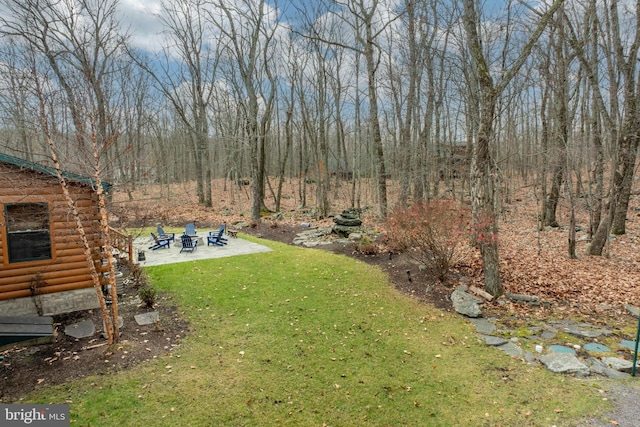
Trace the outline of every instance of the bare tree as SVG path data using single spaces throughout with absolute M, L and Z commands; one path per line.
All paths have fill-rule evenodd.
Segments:
M 206 206 L 212 206 L 211 191 L 211 164 L 209 146 L 209 111 L 219 59 L 219 54 L 209 41 L 214 31 L 205 19 L 205 10 L 209 2 L 204 0 L 180 0 L 162 2 L 162 13 L 158 16 L 165 28 L 166 42 L 162 52 L 163 57 L 156 57 L 152 65 L 135 52 L 130 52 L 135 61 L 152 76 L 158 88 L 171 104 L 180 120 L 188 131 L 193 163 L 196 177 L 198 201 Z
M 495 83 L 485 52 L 482 47 L 482 37 L 478 30 L 479 20 L 475 0 L 464 0 L 463 24 L 470 53 L 479 92 L 479 103 L 477 113 L 477 131 L 475 135 L 474 148 L 471 170 L 471 196 L 474 226 L 477 234 L 476 242 L 480 249 L 482 257 L 485 289 L 494 296 L 503 293 L 499 272 L 499 265 L 497 217 L 495 207 L 497 190 L 494 181 L 497 175 L 491 153 L 497 102 L 502 93 L 524 64 L 532 49 L 553 15 L 562 4 L 564 0 L 557 0 L 541 15 L 536 27 L 512 64 L 504 70 Z
M 603 29 L 602 42 L 608 49 L 605 57 L 610 79 L 608 95 L 604 95 L 598 78 L 600 63 L 594 56 L 595 46 L 583 38 L 587 34 L 594 38 L 593 27 L 598 21 L 591 25 L 586 25 L 587 32 L 578 32 L 574 24 L 567 18 L 567 27 L 570 32 L 570 42 L 591 84 L 591 89 L 598 116 L 615 143 L 614 160 L 606 208 L 593 237 L 589 250 L 590 255 L 601 255 L 610 233 L 617 234 L 624 234 L 638 147 L 640 142 L 640 124 L 638 100 L 637 65 L 640 46 L 640 2 L 635 2 L 633 9 L 625 7 L 621 9 L 626 15 L 628 28 L 621 27 L 620 12 L 621 6 L 617 0 L 608 2 L 591 2 L 585 15 L 597 19 L 593 12 L 599 10 L 603 13 L 604 24 L 598 26 Z M 622 106 L 618 106 L 618 93 L 622 99 Z M 610 104 L 607 109 L 606 98 Z M 600 139 L 595 139 L 597 145 Z
M 221 33 L 220 42 L 222 46 L 221 54 L 225 57 L 226 75 L 232 85 L 245 121 L 244 128 L 248 140 L 253 188 L 251 215 L 253 220 L 257 222 L 261 221 L 261 211 L 264 205 L 266 172 L 265 167 L 267 133 L 272 117 L 276 91 L 275 79 L 271 67 L 274 52 L 273 47 L 274 37 L 278 28 L 271 9 L 264 0 L 254 2 L 247 0 L 235 3 L 224 0 L 214 0 L 213 7 L 208 13 L 209 19 Z

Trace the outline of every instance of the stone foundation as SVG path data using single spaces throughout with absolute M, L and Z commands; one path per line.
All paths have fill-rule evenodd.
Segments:
M 99 302 L 94 288 L 83 289 L 49 294 L 44 294 L 39 296 L 44 316 L 51 316 L 64 313 L 99 308 Z M 38 313 L 32 297 L 26 297 L 9 300 L 0 301 L 0 316 L 11 316 L 38 315 Z

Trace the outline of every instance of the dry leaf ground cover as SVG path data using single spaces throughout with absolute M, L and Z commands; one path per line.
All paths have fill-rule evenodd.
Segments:
M 261 240 L 275 250 L 266 253 L 166 265 L 148 268 L 149 278 L 161 292 L 170 295 L 191 327 L 188 334 L 170 354 L 121 372 L 70 382 L 58 387 L 43 388 L 28 398 L 34 402 L 69 402 L 74 425 L 110 426 L 117 425 L 192 426 L 225 425 L 265 426 L 270 425 L 387 426 L 396 425 L 450 426 L 454 425 L 495 426 L 575 425 L 577 417 L 588 415 L 605 405 L 592 383 L 570 380 L 508 357 L 479 343 L 471 326 L 460 317 L 434 308 L 393 289 L 383 271 L 345 256 Z

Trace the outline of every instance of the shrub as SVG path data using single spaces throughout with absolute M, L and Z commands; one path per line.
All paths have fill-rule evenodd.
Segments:
M 145 304 L 147 307 L 151 308 L 155 305 L 156 299 L 157 294 L 155 288 L 148 284 L 140 287 L 138 291 L 138 294 L 140 298 Z
M 393 210 L 387 221 L 387 239 L 392 251 L 405 253 L 424 265 L 438 280 L 445 281 L 450 269 L 460 261 L 464 255 L 462 249 L 469 238 L 469 222 L 470 214 L 468 210 L 452 200 L 435 200 L 431 201 L 416 202 L 408 207 L 401 207 Z
M 356 245 L 356 250 L 360 253 L 367 255 L 374 255 L 380 252 L 379 246 L 373 240 L 366 236 L 365 235 Z

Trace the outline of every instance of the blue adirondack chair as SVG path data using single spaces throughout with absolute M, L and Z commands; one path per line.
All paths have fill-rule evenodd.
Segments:
M 188 235 L 182 235 L 181 238 L 182 243 L 182 247 L 180 251 L 180 253 L 185 252 L 193 252 L 196 248 L 197 250 L 197 239 L 192 237 Z
M 228 243 L 228 239 L 224 237 L 224 234 L 226 229 L 226 225 L 222 224 L 224 225 L 221 225 L 218 231 L 210 231 L 208 237 L 208 246 L 211 241 L 211 244 L 217 244 L 213 242 L 216 242 L 221 243 L 221 245 L 227 244 Z
M 162 226 L 158 226 L 157 229 L 158 234 L 158 238 L 162 240 L 162 239 L 171 241 L 175 241 L 175 233 L 167 233 L 164 231 Z
M 207 246 L 212 245 L 219 246 L 223 246 L 228 243 L 220 237 L 222 236 L 218 232 L 214 231 L 210 231 L 207 237 Z
M 154 241 L 153 245 L 149 247 L 149 249 L 154 250 L 162 248 L 170 248 L 170 240 L 168 239 L 164 239 L 160 238 L 153 233 L 151 233 L 151 235 Z
M 187 223 L 189 224 L 186 224 L 184 236 L 185 235 L 192 237 L 196 236 L 197 234 L 195 227 L 196 226 L 192 223 Z

